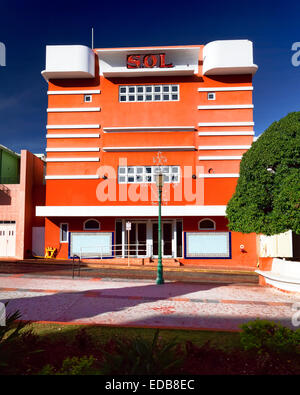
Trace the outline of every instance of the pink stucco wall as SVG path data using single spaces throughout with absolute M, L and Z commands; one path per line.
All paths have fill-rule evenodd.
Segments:
M 44 205 L 45 197 L 45 186 L 43 183 L 43 170 L 44 164 L 42 160 L 26 150 L 21 150 L 20 173 L 20 184 L 0 184 L 0 220 L 16 221 L 16 258 L 23 259 L 30 256 L 32 241 L 32 226 L 44 226 L 44 219 L 35 216 L 35 205 Z

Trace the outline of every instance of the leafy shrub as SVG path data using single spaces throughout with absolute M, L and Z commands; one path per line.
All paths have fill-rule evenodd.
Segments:
M 76 335 L 73 344 L 74 347 L 78 348 L 81 352 L 85 352 L 93 347 L 93 342 L 91 337 L 87 332 L 85 328 L 82 328 Z
M 6 309 L 6 317 L 5 326 L 0 326 L 0 367 L 1 371 L 5 371 L 7 373 L 14 369 L 12 365 L 14 360 L 22 358 L 24 351 L 24 347 L 21 346 L 24 345 L 24 338 L 25 334 L 20 331 L 29 324 L 26 322 L 19 321 L 21 314 L 19 310 L 15 311 L 14 313 L 8 314 Z M 19 343 L 19 347 L 11 347 L 11 344 L 16 341 Z M 5 309 L 7 308 L 8 302 L 5 302 Z M 32 336 L 34 336 L 31 331 L 27 331 L 30 332 Z
M 138 337 L 129 340 L 127 339 L 115 339 L 112 347 L 111 343 L 109 352 L 104 350 L 104 359 L 102 368 L 104 374 L 143 375 L 165 374 L 181 364 L 183 359 L 179 356 L 179 352 L 177 343 L 175 340 L 168 342 L 162 342 L 159 338 L 159 330 L 157 330 L 152 341 Z
M 259 319 L 240 325 L 243 331 L 240 335 L 241 343 L 245 351 L 255 351 L 260 354 L 265 352 L 278 353 L 300 353 L 300 329 L 294 331 L 288 328 L 276 323 L 265 320 L 260 320 Z
M 77 357 L 71 357 L 73 358 L 68 357 L 64 360 L 60 369 L 55 369 L 52 365 L 48 364 L 42 368 L 38 375 L 83 375 L 100 374 L 93 366 L 95 362 L 95 358 L 92 356 L 86 357 L 88 356 L 84 356 L 79 358 Z
M 27 325 L 28 325 L 28 322 L 21 322 L 23 321 L 16 322 L 21 318 L 21 314 L 19 310 L 18 310 L 11 314 L 6 313 L 6 325 L 4 326 L 0 326 L 0 345 L 4 345 L 3 344 L 12 340 L 20 335 L 20 331 Z M 8 302 L 5 303 L 5 308 L 7 308 Z

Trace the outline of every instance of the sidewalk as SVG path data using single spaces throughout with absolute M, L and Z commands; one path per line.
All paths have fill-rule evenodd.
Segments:
M 238 330 L 240 324 L 258 318 L 276 321 L 293 328 L 291 319 L 295 312 L 292 308 L 295 302 L 300 302 L 300 296 L 290 295 L 277 290 L 256 285 L 211 283 L 190 283 L 166 281 L 164 285 L 156 285 L 154 280 L 102 279 L 98 277 L 70 277 L 54 275 L 49 278 L 49 275 L 15 274 L 0 274 L 0 298 L 2 302 L 9 300 L 8 310 L 11 312 L 20 309 L 24 320 L 55 322 L 74 324 L 91 324 L 120 326 L 226 330 Z

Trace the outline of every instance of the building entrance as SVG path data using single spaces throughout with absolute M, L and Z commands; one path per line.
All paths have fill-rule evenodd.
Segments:
M 132 257 L 158 257 L 158 224 L 157 220 L 128 220 L 124 219 L 116 221 L 115 239 L 116 241 L 116 256 L 125 257 L 131 256 Z M 182 220 L 162 220 L 162 256 L 165 258 L 173 258 L 182 256 Z M 130 231 L 126 230 L 126 222 L 131 222 Z

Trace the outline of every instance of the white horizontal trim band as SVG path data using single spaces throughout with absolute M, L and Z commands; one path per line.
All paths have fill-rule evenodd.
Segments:
M 64 90 L 62 91 L 48 91 L 47 94 L 50 95 L 61 95 L 68 94 L 66 95 L 75 94 L 100 94 L 101 92 L 101 90 Z
M 253 131 L 235 131 L 237 132 L 231 131 L 224 131 L 226 132 L 218 131 L 204 132 L 200 131 L 198 134 L 200 136 L 239 136 L 254 136 L 255 132 Z
M 79 124 L 81 125 L 76 124 L 74 125 L 48 125 L 47 124 L 46 129 L 96 129 L 100 128 L 100 125 L 98 124 Z
M 135 127 L 103 127 L 103 131 L 106 132 L 134 132 L 143 131 L 154 132 L 159 131 L 157 132 L 164 131 L 185 131 L 189 130 L 194 131 L 196 127 L 192 126 L 137 126 Z
M 250 145 L 232 145 L 228 146 L 226 145 L 224 146 L 199 146 L 198 149 L 201 150 L 227 150 L 244 149 L 248 149 L 252 146 Z
M 86 158 L 82 157 L 77 157 L 75 158 L 48 158 L 47 157 L 46 162 L 96 162 L 100 161 L 100 159 L 99 157 L 93 158 L 95 157 L 90 157 Z
M 251 86 L 241 86 L 239 87 L 214 87 L 198 88 L 198 91 L 201 92 L 208 92 L 225 91 L 252 91 L 253 89 L 253 87 Z
M 255 107 L 251 104 L 243 104 L 239 105 L 199 105 L 198 108 L 199 110 L 216 109 L 252 109 Z
M 84 179 L 98 179 L 101 177 L 98 175 L 48 175 L 50 176 L 45 176 L 45 179 L 48 180 L 59 180 Z
M 199 178 L 238 178 L 239 176 L 239 174 L 237 173 L 224 173 L 222 174 L 199 174 Z
M 199 158 L 198 159 L 203 161 L 204 160 L 238 160 L 242 159 L 242 156 L 238 155 L 240 156 L 199 156 Z
M 142 146 L 144 147 L 103 147 L 103 151 L 111 152 L 126 151 L 191 151 L 196 149 L 195 146 L 166 146 L 150 147 L 146 147 Z
M 96 147 L 78 147 L 64 148 L 59 147 L 61 148 L 46 148 L 46 152 L 96 152 L 100 151 L 100 148 Z
M 73 107 L 75 108 L 48 108 L 47 111 L 48 113 L 61 112 L 95 112 L 100 111 L 100 107 L 93 107 L 77 108 Z
M 199 125 L 197 126 L 212 126 L 210 127 L 217 126 L 254 126 L 254 122 L 202 122 L 197 124 Z
M 46 138 L 50 139 L 53 138 L 99 138 L 100 136 L 100 134 L 91 134 L 88 133 L 84 134 L 48 134 L 47 133 Z
M 118 217 L 123 216 L 127 218 L 130 217 L 157 217 L 157 206 L 150 205 L 130 206 L 131 205 L 123 206 L 104 206 L 36 206 L 36 216 L 49 217 L 53 216 L 60 217 L 93 217 L 97 216 L 102 217 Z M 225 216 L 226 207 L 225 205 L 219 206 L 190 205 L 186 206 L 181 205 L 177 206 L 162 206 L 162 216 L 169 216 Z

